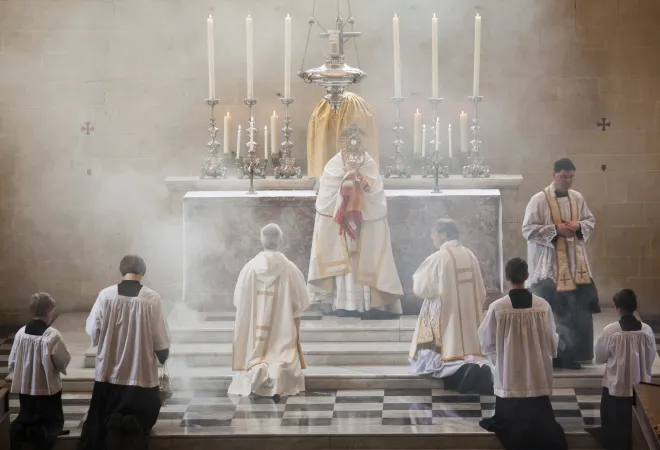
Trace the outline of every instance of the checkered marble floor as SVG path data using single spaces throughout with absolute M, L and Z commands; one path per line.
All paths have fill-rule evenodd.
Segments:
M 308 391 L 298 396 L 283 398 L 277 404 L 271 398 L 227 396 L 226 391 L 208 391 L 200 390 L 176 391 L 166 406 L 162 408 L 154 432 L 160 434 L 188 434 L 192 432 L 230 434 L 253 433 L 389 433 L 403 431 L 412 431 L 418 433 L 469 432 L 483 432 L 478 425 L 480 418 L 493 416 L 495 400 L 493 396 L 459 395 L 453 392 L 437 389 L 379 389 L 375 390 L 336 390 Z M 582 432 L 585 426 L 599 425 L 600 389 L 555 389 L 551 400 L 558 422 L 562 424 L 566 432 Z M 66 427 L 75 435 L 79 434 L 90 401 L 91 393 L 65 393 L 63 399 Z M 7 374 L 7 361 L 13 336 L 0 340 L 0 373 Z M 12 420 L 18 412 L 19 404 L 17 396 L 11 396 L 10 401 Z

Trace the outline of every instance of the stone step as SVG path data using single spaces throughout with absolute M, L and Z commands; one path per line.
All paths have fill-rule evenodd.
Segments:
M 311 431 L 314 427 L 301 431 L 296 428 L 285 434 L 274 433 L 270 434 L 236 434 L 224 435 L 216 431 L 204 430 L 193 434 L 188 430 L 154 434 L 149 437 L 149 450 L 216 450 L 220 448 L 230 448 L 234 450 L 252 450 L 256 448 L 267 448 L 271 450 L 288 450 L 293 448 L 327 450 L 346 450 L 358 448 L 371 449 L 427 449 L 464 450 L 494 450 L 503 448 L 493 434 L 484 432 L 480 433 L 460 432 L 461 427 L 457 426 L 457 432 L 437 433 L 420 433 L 417 427 L 411 427 L 410 432 L 368 434 L 356 428 L 330 434 Z M 570 432 L 566 434 L 569 449 L 576 450 L 599 449 L 598 444 L 585 432 Z M 79 435 L 59 437 L 53 450 L 75 450 L 78 444 Z
M 304 357 L 308 365 L 328 365 L 332 366 L 353 365 L 406 365 L 408 361 L 409 342 L 310 342 L 303 344 Z M 231 366 L 232 344 L 228 343 L 178 343 L 172 345 L 170 349 L 170 356 L 173 363 L 181 363 L 189 367 L 216 365 Z M 85 367 L 89 368 L 94 367 L 96 351 L 95 347 L 90 347 L 85 353 Z
M 302 321 L 300 331 L 302 343 L 312 342 L 411 342 L 414 332 L 415 324 L 414 320 L 401 321 L 397 320 L 373 320 L 365 321 L 345 319 L 341 320 L 324 320 Z M 170 331 L 173 343 L 232 343 L 234 327 L 234 321 L 205 321 L 198 323 L 194 326 L 176 323 L 170 326 Z

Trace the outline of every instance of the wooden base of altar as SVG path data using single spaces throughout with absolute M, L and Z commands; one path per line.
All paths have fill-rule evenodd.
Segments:
M 254 195 L 249 195 L 244 191 L 189 191 L 183 198 L 184 302 L 191 308 L 198 311 L 231 310 L 235 284 L 241 268 L 260 251 L 260 228 L 271 222 L 279 224 L 284 232 L 285 240 L 283 253 L 307 275 L 315 215 L 316 193 L 311 190 L 293 190 L 289 191 L 259 191 Z M 391 231 L 394 257 L 404 290 L 403 304 L 405 314 L 417 314 L 422 301 L 412 296 L 412 275 L 424 259 L 434 251 L 430 237 L 431 228 L 438 218 L 452 218 L 459 224 L 461 239 L 478 257 L 488 291 L 495 295 L 503 289 L 502 270 L 502 224 L 500 191 L 496 189 L 453 189 L 434 194 L 427 189 L 406 189 L 402 190 L 386 190 L 388 205 L 388 219 Z

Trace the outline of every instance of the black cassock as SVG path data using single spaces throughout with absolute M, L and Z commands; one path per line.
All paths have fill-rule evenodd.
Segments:
M 161 400 L 158 386 L 152 387 L 129 386 L 97 381 L 94 384 L 90 406 L 81 434 L 78 450 L 128 450 L 147 449 L 147 436 L 157 421 L 161 406 Z M 142 287 L 139 282 L 124 280 L 118 286 L 118 295 L 130 297 L 137 297 Z M 159 360 L 163 363 L 167 358 L 169 350 L 156 351 Z
M 37 450 L 51 450 L 58 436 L 69 433 L 63 431 L 64 419 L 62 404 L 62 391 L 52 395 L 35 395 L 19 394 L 19 414 L 12 423 L 10 429 L 10 446 L 19 450 L 21 442 L 29 442 Z M 25 326 L 25 334 L 42 336 L 49 327 L 46 323 L 35 318 Z
M 633 396 L 623 397 L 610 395 L 608 388 L 603 386 L 600 407 L 600 411 L 601 427 L 587 429 L 588 432 L 600 443 L 602 447 L 608 450 L 630 450 L 632 447 Z M 625 315 L 619 321 L 622 331 L 638 331 L 642 329 L 642 322 L 632 315 Z
M 529 397 L 511 397 L 505 398 L 496 396 L 495 412 L 492 418 L 482 419 L 479 425 L 488 431 L 495 433 L 506 450 L 568 450 L 568 446 L 563 429 L 556 421 L 549 396 Z M 530 292 L 524 289 L 512 289 L 509 294 L 509 298 L 514 309 L 530 308 L 532 304 L 532 296 Z

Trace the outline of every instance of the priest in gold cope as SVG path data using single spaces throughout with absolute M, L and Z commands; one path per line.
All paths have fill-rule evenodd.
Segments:
M 532 197 L 527 206 L 522 228 L 523 237 L 528 241 L 528 260 L 530 264 L 530 274 L 528 285 L 532 293 L 548 301 L 552 308 L 559 336 L 559 349 L 557 358 L 554 362 L 555 366 L 571 369 L 580 369 L 579 362 L 590 361 L 593 357 L 593 327 L 592 314 L 600 312 L 596 287 L 593 281 L 585 245 L 594 232 L 595 219 L 582 195 L 571 188 L 576 168 L 568 158 L 555 161 L 552 184 Z

